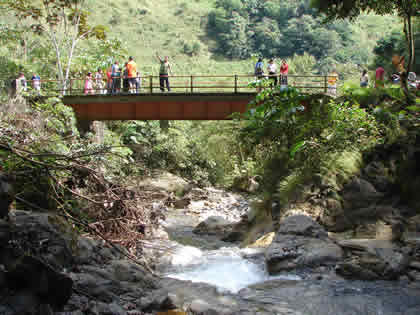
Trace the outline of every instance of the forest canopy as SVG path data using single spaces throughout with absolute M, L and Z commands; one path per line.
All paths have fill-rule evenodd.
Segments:
M 330 56 L 335 62 L 342 63 L 350 62 L 360 64 L 366 63 L 370 52 L 366 47 L 362 34 L 366 32 L 367 24 L 356 27 L 346 20 L 332 21 L 324 24 L 325 17 L 312 7 L 309 0 L 274 1 L 252 0 L 216 0 L 216 9 L 210 12 L 207 30 L 209 35 L 217 40 L 217 52 L 228 57 L 245 59 L 253 55 L 261 55 L 265 57 L 288 57 L 298 54 L 308 53 L 319 60 Z M 378 19 L 378 24 L 382 23 Z

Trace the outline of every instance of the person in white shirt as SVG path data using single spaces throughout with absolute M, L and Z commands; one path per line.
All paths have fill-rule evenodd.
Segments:
M 103 77 L 103 73 L 101 68 L 98 68 L 96 73 L 95 74 L 95 92 L 101 94 L 105 94 L 104 84 Z
M 268 75 L 269 79 L 273 81 L 270 85 L 272 87 L 277 85 L 278 81 L 277 74 L 277 66 L 275 62 L 274 63 L 274 59 L 270 59 L 268 63 L 267 72 L 268 70 Z
M 363 70 L 362 73 L 362 74 L 360 78 L 360 87 L 367 87 L 369 82 L 369 77 L 367 73 L 367 70 Z

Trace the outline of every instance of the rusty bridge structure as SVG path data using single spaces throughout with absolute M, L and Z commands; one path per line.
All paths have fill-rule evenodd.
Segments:
M 63 88 L 63 83 L 56 80 L 42 80 L 38 91 L 30 91 L 31 81 L 27 82 L 29 93 L 37 92 L 42 96 L 54 95 L 61 97 L 64 104 L 72 107 L 77 118 L 81 120 L 202 120 L 222 120 L 231 119 L 231 114 L 245 112 L 248 104 L 252 101 L 260 90 L 266 88 L 272 88 L 275 77 L 284 89 L 291 86 L 302 90 L 305 93 L 327 93 L 329 88 L 328 83 L 328 77 L 323 75 L 309 75 L 267 76 L 258 79 L 253 75 L 205 75 L 169 76 L 170 86 L 170 92 L 165 88 L 162 92 L 158 76 L 152 76 L 138 77 L 137 88 L 130 89 L 124 88 L 124 78 L 118 80 L 118 88 L 112 89 L 112 81 L 93 79 L 86 89 L 86 78 L 71 79 L 66 82 L 67 87 Z

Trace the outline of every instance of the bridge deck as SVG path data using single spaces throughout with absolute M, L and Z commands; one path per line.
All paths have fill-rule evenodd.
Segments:
M 92 120 L 223 120 L 230 119 L 230 115 L 235 112 L 244 112 L 248 103 L 255 98 L 256 93 L 161 93 L 157 94 L 139 94 L 117 95 L 97 95 L 75 96 L 63 96 L 63 103 L 70 106 L 74 109 L 76 115 L 79 119 Z

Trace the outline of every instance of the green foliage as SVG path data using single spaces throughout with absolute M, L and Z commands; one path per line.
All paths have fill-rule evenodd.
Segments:
M 236 58 L 247 58 L 254 54 L 260 54 L 266 57 L 276 56 L 283 58 L 295 55 L 309 54 L 321 61 L 328 57 L 331 58 L 332 63 L 366 63 L 366 59 L 371 55 L 368 47 L 372 47 L 372 34 L 383 34 L 383 29 L 379 28 L 382 18 L 376 17 L 376 24 L 372 27 L 359 23 L 356 28 L 346 21 L 337 21 L 326 25 L 320 16 L 309 4 L 308 0 L 300 0 L 289 2 L 246 0 L 237 1 L 225 0 L 216 2 L 218 8 L 210 12 L 207 29 L 208 34 L 218 42 L 218 51 L 221 55 Z M 363 39 L 363 32 L 370 32 L 370 38 Z
M 408 51 L 407 51 L 405 35 L 400 31 L 395 31 L 380 39 L 377 43 L 377 45 L 373 51 L 375 55 L 374 64 L 375 67 L 381 66 L 384 67 L 387 72 L 390 73 L 396 72 L 396 70 L 391 63 L 392 57 L 395 55 L 400 56 L 404 56 L 405 60 L 409 60 Z M 415 47 L 415 60 L 420 60 L 420 33 L 414 33 Z M 417 73 L 420 73 L 420 62 L 416 62 L 411 70 Z M 417 23 L 417 30 L 420 26 L 420 19 Z
M 280 182 L 279 190 L 284 198 L 289 198 L 293 193 L 297 189 L 315 174 L 325 175 L 325 169 L 330 169 L 342 167 L 350 173 L 354 171 L 353 163 L 347 162 L 345 156 L 371 148 L 379 143 L 383 143 L 388 135 L 386 132 L 387 126 L 394 126 L 394 131 L 399 132 L 392 122 L 379 120 L 376 114 L 360 107 L 356 102 L 336 101 L 324 95 L 305 95 L 294 89 L 288 89 L 287 91 L 267 89 L 258 95 L 255 102 L 246 114 L 244 124 L 239 139 L 249 149 L 245 158 L 256 159 L 261 167 L 257 169 L 257 174 L 261 174 L 265 182 L 265 188 L 270 191 Z M 332 161 L 342 166 L 333 166 Z

